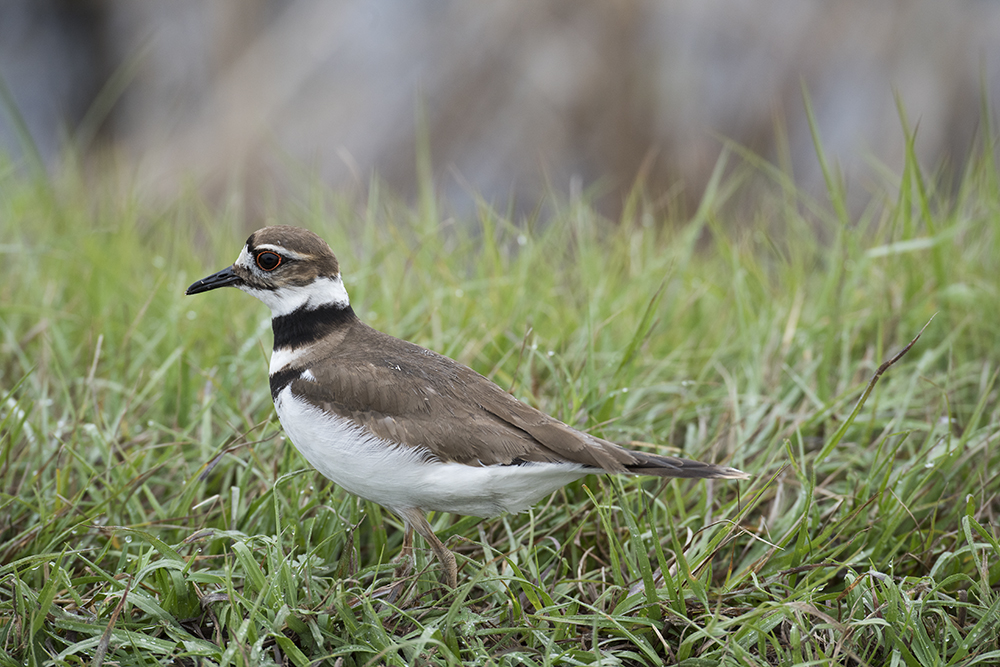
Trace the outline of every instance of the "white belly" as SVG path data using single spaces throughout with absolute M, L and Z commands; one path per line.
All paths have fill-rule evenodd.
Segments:
M 275 406 L 281 423 L 288 437 L 309 463 L 325 476 L 349 492 L 393 510 L 416 508 L 487 517 L 507 512 L 523 511 L 560 487 L 591 472 L 579 464 L 565 463 L 536 463 L 506 466 L 472 466 L 423 460 L 425 452 L 391 443 L 344 419 L 324 412 L 292 395 L 290 387 L 285 387 L 275 399 Z

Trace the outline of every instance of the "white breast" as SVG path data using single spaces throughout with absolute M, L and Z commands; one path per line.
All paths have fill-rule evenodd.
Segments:
M 275 399 L 276 410 L 286 434 L 306 460 L 325 476 L 349 492 L 393 510 L 415 508 L 486 517 L 508 512 L 523 511 L 560 487 L 593 471 L 575 463 L 539 463 L 505 466 L 471 466 L 425 460 L 425 452 L 384 440 L 344 418 L 324 412 L 292 394 L 290 387 L 285 387 Z

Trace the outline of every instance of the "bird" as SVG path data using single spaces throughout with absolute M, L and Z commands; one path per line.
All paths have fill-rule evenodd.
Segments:
M 525 511 L 563 485 L 590 474 L 622 474 L 677 478 L 747 479 L 749 475 L 735 468 L 632 450 L 576 429 L 524 403 L 482 375 L 452 359 L 364 324 L 353 311 L 337 259 L 329 245 L 312 230 L 277 224 L 251 233 L 234 264 L 191 284 L 185 292 L 191 296 L 230 285 L 261 300 L 271 311 L 273 350 L 269 364 L 270 391 L 280 423 L 289 440 L 316 470 L 350 493 L 388 509 L 403 521 L 404 535 L 400 559 L 409 563 L 415 531 L 427 542 L 440 563 L 445 584 L 457 587 L 457 560 L 435 534 L 426 518 L 429 511 L 488 517 Z

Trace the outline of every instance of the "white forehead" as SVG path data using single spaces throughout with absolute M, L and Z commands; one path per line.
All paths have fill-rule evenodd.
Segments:
M 235 263 L 235 265 L 248 269 L 252 268 L 253 262 L 251 256 L 246 246 L 244 246 L 240 254 Z

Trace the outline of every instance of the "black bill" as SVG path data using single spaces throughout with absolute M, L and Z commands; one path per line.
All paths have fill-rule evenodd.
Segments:
M 197 281 L 188 287 L 186 291 L 186 295 L 192 295 L 208 291 L 222 287 L 234 285 L 243 281 L 235 272 L 231 266 L 216 273 Z

